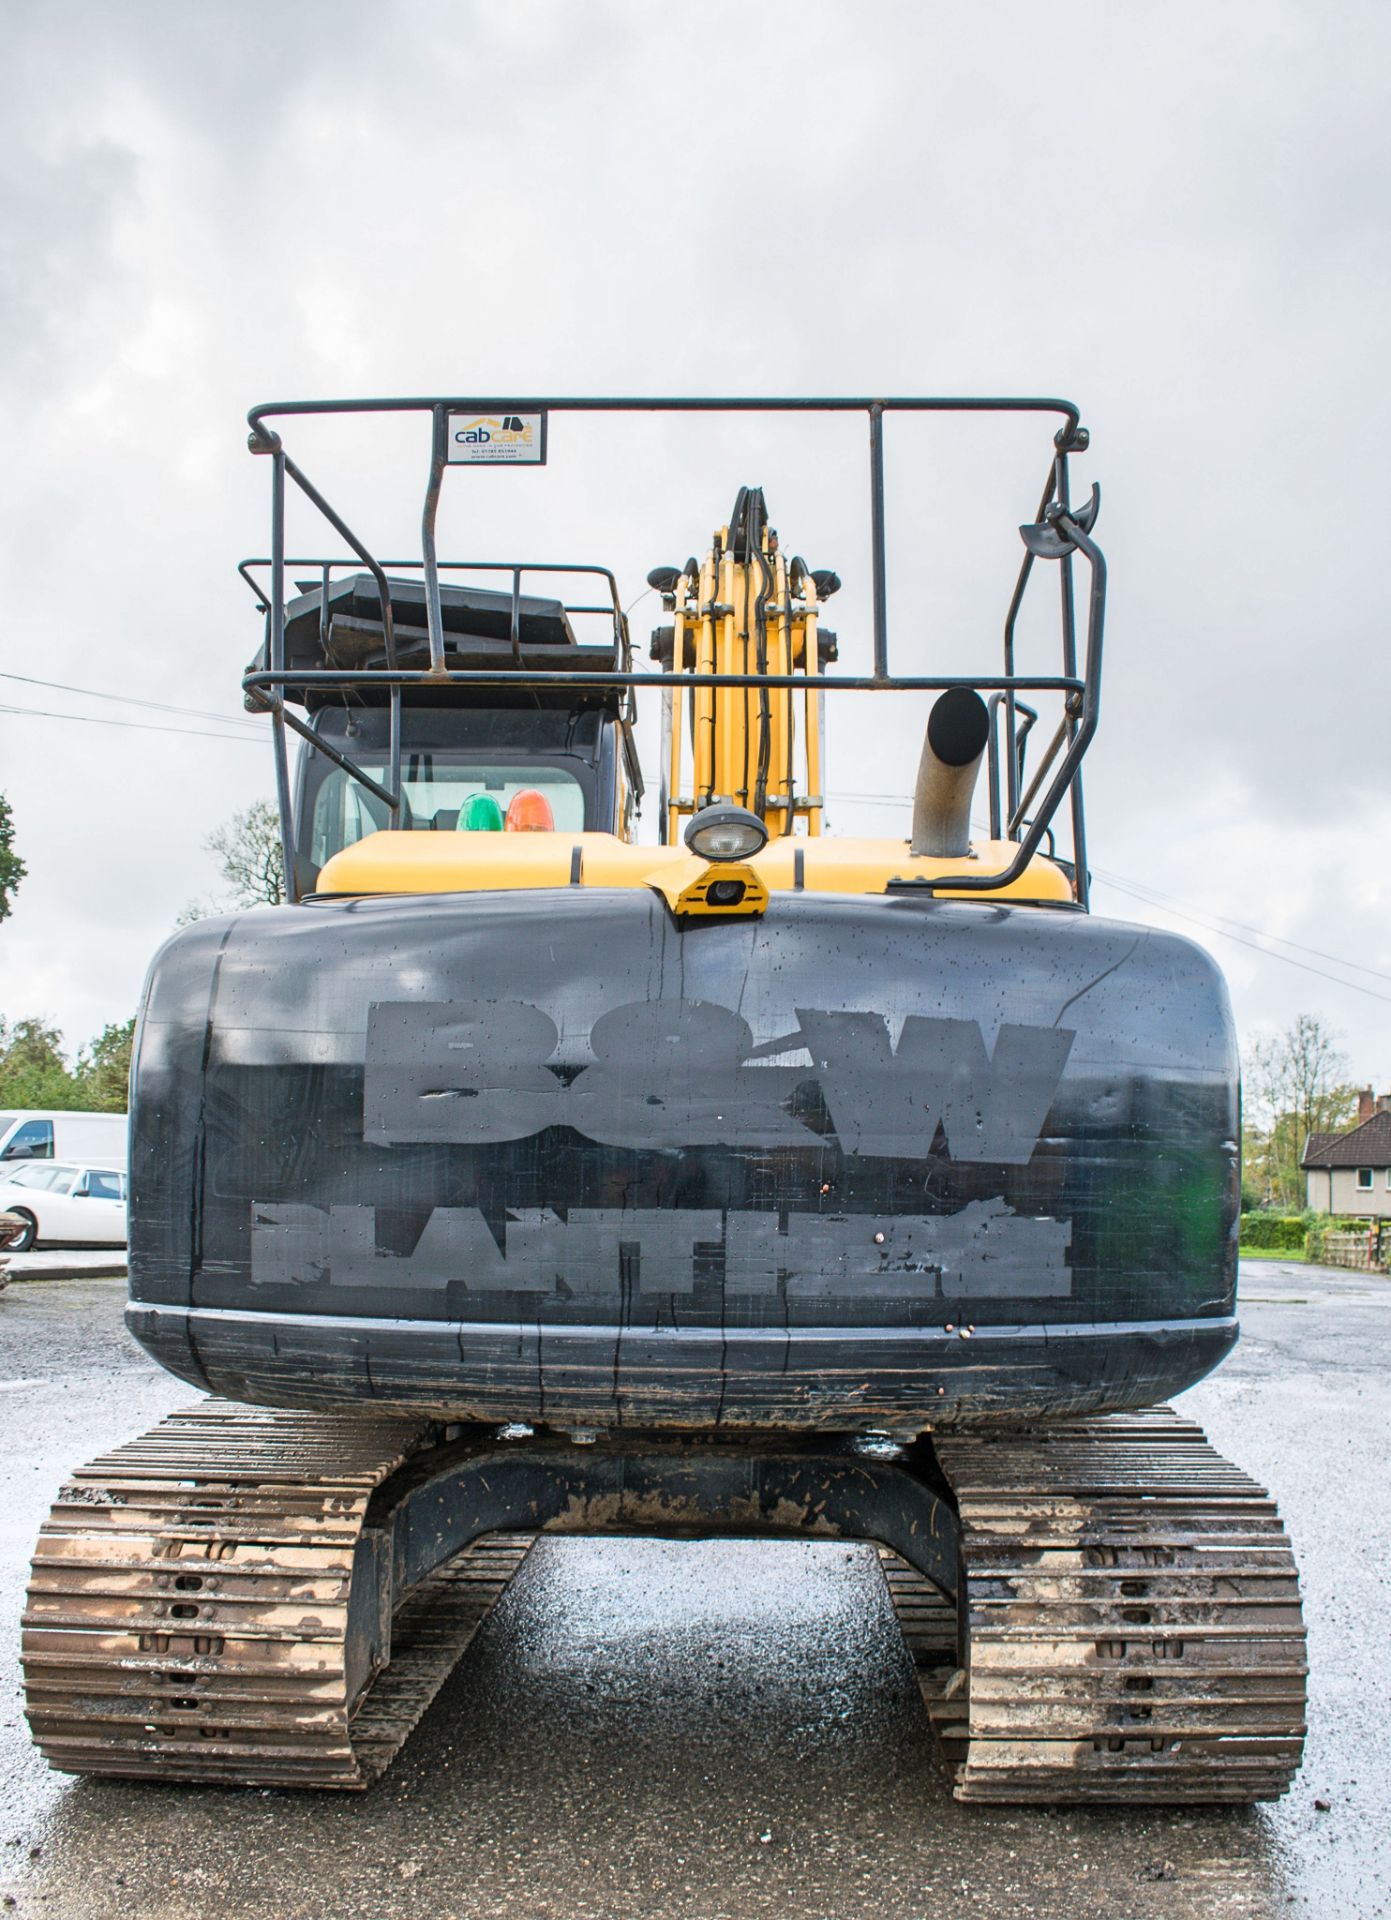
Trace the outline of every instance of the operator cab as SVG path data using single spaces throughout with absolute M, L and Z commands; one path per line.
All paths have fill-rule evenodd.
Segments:
M 403 702 L 401 718 L 402 829 L 417 832 L 535 830 L 538 820 L 559 832 L 603 831 L 631 839 L 636 794 L 625 763 L 621 726 L 615 714 L 588 703 L 571 709 L 420 707 Z M 321 870 L 338 851 L 391 824 L 386 803 L 306 743 L 300 758 L 296 807 L 301 855 Z M 388 710 L 326 705 L 314 716 L 314 730 L 383 786 L 390 786 Z M 527 800 L 538 794 L 545 808 Z
M 446 667 L 452 672 L 527 671 L 555 676 L 537 684 L 478 681 L 432 685 L 421 678 L 430 661 L 423 581 L 389 578 L 390 630 L 384 618 L 383 593 L 371 573 L 301 585 L 285 611 L 285 666 L 306 676 L 285 686 L 286 699 L 306 708 L 313 735 L 384 788 L 391 789 L 391 695 L 386 687 L 326 685 L 342 669 L 412 675 L 399 694 L 401 830 L 413 832 L 542 831 L 611 833 L 630 842 L 643 786 L 631 731 L 631 698 L 618 689 L 576 689 L 572 674 L 620 670 L 625 664 L 626 632 L 615 600 L 607 645 L 580 644 L 570 612 L 609 613 L 610 609 L 570 608 L 558 600 L 469 586 L 439 588 Z M 336 853 L 393 824 L 387 803 L 306 740 L 297 769 L 295 814 L 300 890 L 311 891 L 321 870 Z M 269 660 L 269 640 L 253 670 Z

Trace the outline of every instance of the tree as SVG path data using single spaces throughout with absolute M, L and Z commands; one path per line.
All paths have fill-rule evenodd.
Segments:
M 100 1034 L 79 1050 L 76 1065 L 70 1069 L 63 1053 L 63 1035 L 41 1019 L 32 1017 L 8 1023 L 0 1017 L 0 1106 L 6 1110 L 25 1109 L 85 1110 L 117 1112 L 126 1111 L 131 1051 L 135 1025 L 134 1017 L 123 1023 L 108 1023 Z
M 0 1104 L 8 1110 L 37 1108 L 70 1109 L 84 1105 L 80 1087 L 63 1058 L 61 1033 L 37 1018 L 24 1018 L 10 1024 L 0 1018 Z
M 1246 1088 L 1252 1123 L 1243 1136 L 1256 1186 L 1268 1204 L 1301 1209 L 1304 1199 L 1304 1178 L 1298 1165 L 1309 1133 L 1338 1131 L 1350 1124 L 1355 1114 L 1356 1090 L 1346 1083 L 1347 1061 L 1336 1043 L 1336 1037 L 1316 1016 L 1301 1014 L 1282 1034 L 1256 1041 L 1248 1050 Z
M 12 897 L 27 871 L 25 863 L 13 849 L 13 817 L 8 801 L 0 794 L 0 921 L 9 916 L 11 909 Z
M 279 905 L 285 900 L 285 876 L 278 811 L 272 803 L 263 799 L 235 814 L 206 839 L 206 847 L 218 857 L 223 877 L 232 893 L 232 907 L 243 909 L 265 904 Z M 201 917 L 186 907 L 185 914 L 190 918 Z
M 135 1021 L 134 1017 L 123 1023 L 107 1023 L 101 1034 L 80 1051 L 74 1076 L 82 1093 L 82 1105 L 92 1111 L 125 1112 L 127 1108 L 130 1067 Z

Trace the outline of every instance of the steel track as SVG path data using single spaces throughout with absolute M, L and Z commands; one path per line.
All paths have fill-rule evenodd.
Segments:
M 487 1535 L 409 1591 L 391 1623 L 389 1666 L 356 1673 L 353 1580 L 373 1492 L 437 1437 L 427 1424 L 349 1415 L 280 1413 L 209 1401 L 74 1474 L 40 1533 L 22 1634 L 28 1717 L 37 1744 L 56 1768 L 77 1773 L 351 1790 L 369 1786 L 394 1757 L 531 1546 L 533 1535 Z M 1304 1730 L 1305 1644 L 1294 1561 L 1274 1504 L 1260 1487 L 1214 1452 L 1198 1427 L 1165 1409 L 936 1440 L 938 1458 L 959 1503 L 965 1664 L 956 1607 L 894 1553 L 881 1548 L 880 1561 L 959 1799 L 1002 1802 L 1247 1802 L 1279 1796 L 1298 1767 Z
M 372 1491 L 429 1440 L 430 1428 L 401 1420 L 276 1412 L 212 1402 L 169 1417 L 149 1433 L 80 1469 L 64 1488 L 40 1534 L 22 1629 L 27 1712 L 34 1739 L 54 1768 L 77 1773 L 350 1790 L 368 1787 L 397 1752 L 531 1546 L 531 1536 L 489 1536 L 460 1554 L 410 1592 L 392 1621 L 390 1665 L 377 1674 L 350 1675 L 349 1607 L 354 1558 Z
M 1246 1803 L 1279 1797 L 1290 1784 L 1302 1754 L 1307 1664 L 1296 1567 L 1276 1507 L 1263 1488 L 1219 1456 L 1196 1425 L 1163 1408 L 1005 1432 L 938 1438 L 935 1450 L 960 1505 L 966 1666 L 946 1676 L 941 1616 L 924 1613 L 926 1582 L 899 1563 L 886 1569 L 891 1597 L 923 1672 L 923 1688 L 958 1800 L 995 1802 Z

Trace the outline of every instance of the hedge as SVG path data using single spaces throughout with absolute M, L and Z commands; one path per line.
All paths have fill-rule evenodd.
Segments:
M 1241 1215 L 1240 1232 L 1240 1243 L 1248 1247 L 1296 1252 L 1304 1251 L 1307 1227 L 1303 1216 L 1282 1216 L 1265 1213 L 1251 1213 Z

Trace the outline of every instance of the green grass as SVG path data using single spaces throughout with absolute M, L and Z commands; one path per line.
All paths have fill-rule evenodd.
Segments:
M 1238 1247 L 1240 1260 L 1260 1260 L 1279 1261 L 1291 1263 L 1305 1263 L 1306 1256 L 1302 1249 L 1257 1248 L 1243 1244 Z

